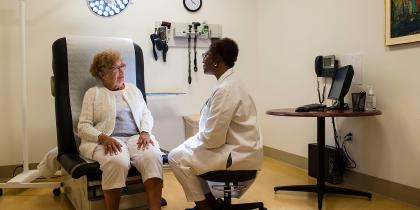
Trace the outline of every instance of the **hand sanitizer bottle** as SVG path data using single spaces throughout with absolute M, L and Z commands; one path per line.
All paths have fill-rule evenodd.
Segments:
M 369 88 L 366 100 L 366 110 L 368 111 L 375 110 L 376 108 L 376 98 L 374 93 L 373 90 L 372 86 L 369 86 Z

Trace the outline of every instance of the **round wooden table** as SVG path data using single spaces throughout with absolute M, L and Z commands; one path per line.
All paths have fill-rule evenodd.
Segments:
M 325 168 L 324 162 L 325 144 L 325 117 L 363 117 L 380 115 L 383 113 L 379 110 L 376 110 L 360 112 L 354 112 L 351 110 L 338 111 L 336 110 L 316 111 L 304 112 L 296 112 L 294 108 L 287 108 L 283 109 L 274 109 L 266 111 L 266 114 L 271 115 L 277 116 L 300 117 L 317 117 L 317 134 L 318 156 L 318 168 L 317 185 L 303 185 L 281 186 L 277 186 L 273 188 L 275 192 L 279 190 L 294 191 L 313 192 L 317 193 L 318 197 L 318 209 L 322 209 L 323 195 L 327 193 L 332 194 L 341 194 L 348 195 L 363 196 L 367 197 L 371 199 L 372 195 L 371 193 L 355 190 L 337 187 L 327 186 L 325 184 L 325 176 L 324 172 Z

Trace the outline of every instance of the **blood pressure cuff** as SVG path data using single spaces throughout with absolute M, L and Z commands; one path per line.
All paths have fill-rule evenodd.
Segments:
M 154 59 L 155 59 L 157 62 L 158 58 L 156 50 L 161 51 L 162 51 L 163 61 L 166 62 L 166 56 L 168 51 L 168 47 L 166 35 L 166 27 L 159 27 L 157 30 L 157 32 L 150 35 L 150 37 L 153 47 L 152 45 Z

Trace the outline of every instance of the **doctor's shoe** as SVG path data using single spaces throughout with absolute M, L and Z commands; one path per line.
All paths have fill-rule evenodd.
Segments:
M 222 209 L 224 201 L 222 200 L 224 199 L 218 198 L 216 200 L 216 206 Z
M 214 203 L 211 204 L 211 206 L 212 210 L 223 210 L 223 202 L 224 202 L 221 198 L 217 198 Z M 192 208 L 187 208 L 184 210 L 199 210 L 198 206 L 196 206 Z
M 215 208 L 216 207 L 212 207 L 212 210 L 223 210 L 223 206 L 218 206 Z M 200 209 L 196 206 L 192 208 L 187 208 L 184 210 L 198 210 Z

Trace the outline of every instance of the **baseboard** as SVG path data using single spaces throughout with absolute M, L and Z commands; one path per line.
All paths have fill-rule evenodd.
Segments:
M 24 170 L 23 169 L 22 167 L 17 168 L 20 165 L 9 165 L 5 166 L 0 166 L 0 178 L 2 179 L 7 178 L 11 178 L 13 177 L 13 173 L 16 168 L 15 174 L 15 175 L 20 173 Z M 38 164 L 39 163 L 33 163 L 29 164 L 29 169 L 36 169 Z
M 300 156 L 290 153 L 272 148 L 270 147 L 264 146 L 263 151 L 264 149 L 264 155 L 275 159 L 278 160 L 280 160 L 287 163 L 297 167 L 300 168 L 307 170 L 308 168 L 308 159 L 304 157 Z
M 353 187 L 357 189 L 364 190 L 372 192 L 379 194 L 414 205 L 420 207 L 420 189 L 415 188 L 397 183 L 386 180 L 380 178 L 349 170 L 344 176 L 344 184 Z M 307 170 L 307 158 L 297 155 L 265 146 L 264 147 L 264 155 L 272 158 L 278 160 L 282 161 L 297 167 Z

